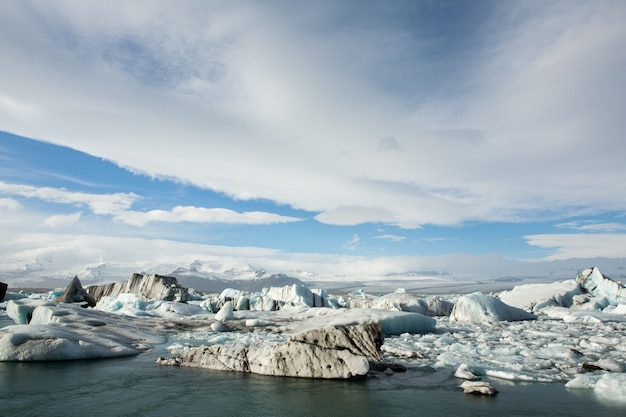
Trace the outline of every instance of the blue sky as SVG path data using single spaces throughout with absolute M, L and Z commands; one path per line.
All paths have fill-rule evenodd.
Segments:
M 258 263 L 271 258 L 268 268 L 328 270 L 358 260 L 377 273 L 442 268 L 456 256 L 538 262 L 576 258 L 623 258 L 626 245 L 625 140 L 626 7 L 622 2 L 600 1 L 282 2 L 188 1 L 174 2 L 4 2 L 0 7 L 0 47 L 4 54 L 0 88 L 0 223 L 12 243 L 0 247 L 4 261 L 0 269 L 17 276 L 23 271 L 55 269 L 49 276 L 72 274 L 80 265 L 147 264 L 166 257 L 169 264 L 222 254 L 245 261 L 244 252 Z M 157 243 L 162 255 L 148 259 L 141 249 Z

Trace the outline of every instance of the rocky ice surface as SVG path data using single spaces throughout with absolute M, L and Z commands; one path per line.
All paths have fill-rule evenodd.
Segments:
M 156 299 L 149 300 L 135 293 L 102 296 L 95 308 L 83 308 L 78 304 L 53 302 L 62 292 L 27 296 L 8 292 L 4 303 L 5 315 L 0 333 L 0 360 L 11 361 L 74 359 L 131 355 L 152 350 L 156 345 L 165 345 L 173 357 L 163 359 L 164 363 L 188 366 L 215 366 L 226 363 L 251 371 L 273 375 L 342 378 L 372 373 L 372 355 L 341 356 L 351 352 L 335 333 L 348 331 L 357 346 L 367 345 L 362 329 L 375 325 L 385 337 L 378 354 L 390 366 L 386 373 L 392 376 L 394 365 L 415 369 L 448 370 L 460 380 L 472 381 L 463 387 L 466 392 L 489 394 L 498 390 L 482 382 L 481 377 L 514 381 L 563 383 L 570 389 L 595 390 L 600 398 L 626 403 L 626 305 L 623 301 L 623 286 L 592 267 L 574 279 L 555 283 L 522 285 L 501 293 L 430 296 L 412 295 L 401 290 L 378 297 L 361 291 L 341 296 L 335 296 L 298 285 L 247 293 L 234 290 L 194 298 L 185 303 Z M 7 323 L 9 316 L 16 324 Z
M 384 362 L 380 347 L 383 341 L 380 326 L 374 324 L 332 327 L 308 330 L 295 335 L 285 342 L 257 342 L 247 346 L 239 343 L 231 344 L 218 344 L 190 349 L 174 359 L 157 358 L 157 363 L 168 365 L 199 367 L 218 370 L 246 372 L 266 375 L 334 379 L 343 379 L 366 376 L 369 372 L 372 362 L 376 366 L 383 366 Z

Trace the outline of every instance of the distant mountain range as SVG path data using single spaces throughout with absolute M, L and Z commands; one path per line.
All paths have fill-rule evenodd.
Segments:
M 235 260 L 231 258 L 164 263 L 147 267 L 134 264 L 118 264 L 103 262 L 93 265 L 73 265 L 39 262 L 16 268 L 0 268 L 0 281 L 9 284 L 9 288 L 64 288 L 76 274 L 84 285 L 93 285 L 126 280 L 134 273 L 158 274 L 176 277 L 181 285 L 205 292 L 219 292 L 226 288 L 233 288 L 251 291 L 259 291 L 265 287 L 303 283 L 313 288 L 346 291 L 361 288 L 368 288 L 374 291 L 393 290 L 401 287 L 409 290 L 430 292 L 445 291 L 489 290 L 497 288 L 510 288 L 515 285 L 534 282 L 550 282 L 574 278 L 585 268 L 598 266 L 605 275 L 619 281 L 626 280 L 626 259 L 597 258 L 593 259 L 574 259 L 554 261 L 521 262 L 486 256 L 481 258 L 471 258 L 461 255 L 455 258 L 443 259 L 427 268 L 391 271 L 378 276 L 367 270 L 351 275 L 318 275 L 313 271 L 302 269 L 292 269 L 272 271 L 253 266 L 239 259 Z

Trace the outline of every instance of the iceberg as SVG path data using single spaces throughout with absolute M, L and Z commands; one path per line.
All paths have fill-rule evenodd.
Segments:
M 469 394 L 474 394 L 487 395 L 492 396 L 498 393 L 496 389 L 487 382 L 479 381 L 464 381 L 460 386 L 464 391 L 464 393 Z
M 612 304 L 616 305 L 621 303 L 626 305 L 626 287 L 616 281 L 604 276 L 596 266 L 585 270 L 576 277 L 576 282 L 583 288 L 594 296 L 606 297 L 610 302 Z
M 589 389 L 594 391 L 598 397 L 604 400 L 617 403 L 626 404 L 626 374 L 622 373 L 607 373 L 603 374 L 581 374 L 565 384 L 568 389 Z
M 422 298 L 406 293 L 402 288 L 392 293 L 377 297 L 373 297 L 361 291 L 354 293 L 350 300 L 349 308 L 369 308 L 396 311 L 414 312 L 429 316 L 448 316 L 452 310 L 453 304 L 450 302 L 439 297 L 433 296 Z
M 87 306 L 92 307 L 96 307 L 96 299 L 83 288 L 78 276 L 75 276 L 68 285 L 62 295 L 54 299 L 56 302 L 71 303 L 86 303 Z
M 571 307 L 575 302 L 576 297 L 584 293 L 582 289 L 575 280 L 572 279 L 560 282 L 534 284 L 527 284 L 515 287 L 511 290 L 504 291 L 498 294 L 498 298 L 508 305 L 536 313 L 547 307 L 559 306 L 562 307 Z
M 3 327 L 0 336 L 0 361 L 35 361 L 68 360 L 111 357 L 134 355 L 152 348 L 156 343 L 165 343 L 166 335 L 176 325 L 165 321 L 156 322 L 132 317 L 124 317 L 92 309 L 86 309 L 74 304 L 62 304 L 43 300 L 21 299 L 7 302 L 7 313 L 17 324 Z
M 158 364 L 197 367 L 219 370 L 246 372 L 266 375 L 334 379 L 345 379 L 366 376 L 370 369 L 370 362 L 383 361 L 380 349 L 383 339 L 379 326 L 374 324 L 352 326 L 332 327 L 310 330 L 295 336 L 285 343 L 268 343 L 256 344 L 246 347 L 240 344 L 203 346 L 185 352 L 174 360 L 162 358 L 157 359 Z
M 111 338 L 104 334 L 94 334 L 82 329 L 74 329 L 38 324 L 32 325 L 17 325 L 4 327 L 0 339 L 0 361 L 44 361 L 67 360 L 113 357 L 135 355 L 141 352 L 132 346 L 133 340 L 124 337 Z
M 110 284 L 89 286 L 86 290 L 98 301 L 104 297 L 115 297 L 123 293 L 131 293 L 136 294 L 144 301 L 156 300 L 185 302 L 191 299 L 188 289 L 183 287 L 179 286 L 176 278 L 154 274 L 147 275 L 135 273 L 130 279 Z
M 485 295 L 481 293 L 475 293 L 459 297 L 453 307 L 450 317 L 451 321 L 468 321 L 472 322 L 493 321 L 512 321 L 533 320 L 537 317 L 522 309 L 508 305 L 496 297 Z

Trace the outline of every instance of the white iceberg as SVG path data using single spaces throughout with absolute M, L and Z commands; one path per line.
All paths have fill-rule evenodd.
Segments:
M 453 321 L 468 321 L 472 322 L 493 321 L 510 321 L 533 320 L 537 317 L 517 307 L 510 306 L 497 298 L 480 293 L 473 293 L 458 298 L 451 313 L 450 318 Z
M 607 297 L 612 304 L 626 303 L 626 287 L 615 281 L 603 275 L 597 267 L 593 267 L 585 270 L 576 277 L 576 281 L 591 294 L 595 296 L 602 296 Z
M 574 304 L 574 298 L 579 295 L 583 294 L 583 291 L 574 279 L 563 281 L 550 283 L 530 284 L 515 286 L 512 290 L 502 291 L 497 295 L 503 302 L 511 306 L 523 309 L 529 311 L 537 312 L 544 308 L 554 306 L 569 307 Z
M 622 373 L 606 373 L 601 375 L 595 374 L 582 374 L 577 376 L 573 379 L 564 385 L 570 389 L 590 389 L 594 391 L 596 395 L 604 400 L 625 404 L 626 402 L 626 374 Z
M 153 322 L 132 317 L 124 317 L 92 309 L 86 309 L 74 304 L 61 304 L 42 300 L 22 299 L 7 302 L 7 314 L 18 324 L 4 327 L 0 335 L 0 361 L 34 361 L 67 360 L 112 357 L 134 355 L 151 348 L 158 343 L 164 343 L 170 326 L 167 322 Z

